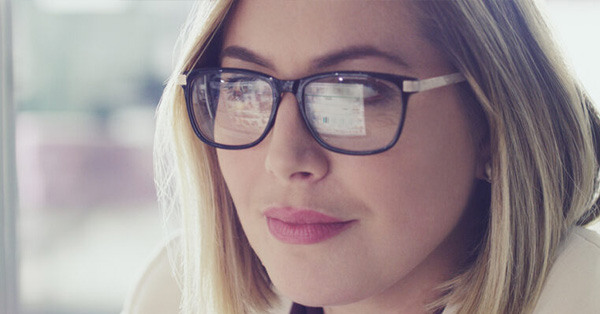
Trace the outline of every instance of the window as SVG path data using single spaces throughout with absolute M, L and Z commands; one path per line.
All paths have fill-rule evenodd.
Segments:
M 152 175 L 152 145 L 154 129 L 154 111 L 172 67 L 174 46 L 180 30 L 192 6 L 192 1 L 56 0 L 13 0 L 14 96 L 17 109 L 16 128 L 16 148 L 20 206 L 18 228 L 21 312 L 25 314 L 48 313 L 118 313 L 125 297 L 147 260 L 164 237 L 160 213 L 157 208 Z
M 600 2 L 596 1 L 578 1 L 556 0 L 546 0 L 545 5 L 548 17 L 555 35 L 572 68 L 580 79 L 594 101 L 596 105 L 600 108 L 600 60 L 598 57 L 600 50 L 600 41 L 596 39 L 600 30 L 600 22 L 597 17 L 600 16 Z
M 0 174 L 2 182 L 0 186 L 0 313 L 12 313 L 17 311 L 18 304 L 16 242 L 15 220 L 16 214 L 16 183 L 14 144 L 14 109 L 12 97 L 12 54 L 10 26 L 11 16 L 9 2 L 5 0 L 0 0 Z

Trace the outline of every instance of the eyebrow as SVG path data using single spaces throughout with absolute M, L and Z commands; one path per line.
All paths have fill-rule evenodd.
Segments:
M 399 56 L 382 51 L 373 46 L 365 45 L 359 45 L 357 46 L 350 46 L 317 58 L 312 61 L 312 67 L 316 69 L 334 66 L 346 61 L 368 57 L 377 57 L 385 59 L 391 62 L 404 67 L 408 67 L 408 64 Z M 226 57 L 229 57 L 256 64 L 269 69 L 275 69 L 274 65 L 268 60 L 260 56 L 254 52 L 244 47 L 233 45 L 234 46 L 229 46 L 222 50 L 219 56 L 220 60 Z
M 268 60 L 260 56 L 248 49 L 238 46 L 229 46 L 222 50 L 219 57 L 222 63 L 223 58 L 228 57 L 233 58 L 252 63 L 271 69 L 275 69 L 274 68 L 273 64 Z
M 404 67 L 408 67 L 408 64 L 400 57 L 380 50 L 373 46 L 367 45 L 359 45 L 357 46 L 350 46 L 318 58 L 313 62 L 314 68 L 330 67 L 341 63 L 345 61 L 369 57 L 377 57 L 385 59 L 391 62 Z

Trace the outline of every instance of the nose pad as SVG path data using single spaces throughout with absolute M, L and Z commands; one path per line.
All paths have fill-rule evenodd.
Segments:
M 281 86 L 282 92 L 282 97 L 285 92 L 289 92 L 293 94 L 295 94 L 296 93 L 297 85 L 295 81 L 287 80 L 289 81 L 283 81 Z
M 297 126 L 304 130 L 308 136 L 313 137 L 305 122 L 301 111 L 300 100 L 296 94 L 294 83 L 293 81 L 285 81 L 282 86 L 282 90 L 277 108 L 277 112 L 275 113 L 273 129 L 277 126 L 277 122 L 280 120 L 290 118 L 292 111 L 296 115 L 285 124 L 286 124 L 290 121 L 298 122 Z M 279 117 L 283 114 L 283 118 Z M 271 130 L 272 133 L 275 130 Z
M 289 143 L 307 143 L 314 142 L 318 144 L 313 138 L 302 116 L 301 110 L 296 97 L 292 92 L 283 92 L 281 98 L 276 114 L 274 124 L 269 136 L 273 137 L 281 135 L 286 137 Z
M 305 123 L 301 113 L 295 94 L 290 91 L 282 94 L 281 101 L 278 107 L 274 124 L 269 134 L 266 139 L 267 153 L 265 160 L 265 166 L 267 170 L 278 178 L 287 181 L 292 179 L 317 180 L 323 177 L 328 171 L 328 162 L 326 154 L 324 150 L 312 136 Z

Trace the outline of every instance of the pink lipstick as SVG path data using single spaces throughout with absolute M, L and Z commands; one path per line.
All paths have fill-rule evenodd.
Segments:
M 283 208 L 271 208 L 265 212 L 270 233 L 277 239 L 285 243 L 292 244 L 313 244 L 321 242 L 333 237 L 339 234 L 348 228 L 355 220 L 344 221 L 312 210 L 301 210 L 293 208 L 285 207 Z

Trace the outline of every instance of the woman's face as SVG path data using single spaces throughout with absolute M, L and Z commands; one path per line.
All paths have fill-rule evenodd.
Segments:
M 482 174 L 480 159 L 463 103 L 459 99 L 458 84 L 411 95 L 403 131 L 397 144 L 386 152 L 367 156 L 342 155 L 324 149 L 312 138 L 303 121 L 294 95 L 287 93 L 283 96 L 274 127 L 264 141 L 252 148 L 243 150 L 218 150 L 218 160 L 245 233 L 278 291 L 292 300 L 306 305 L 325 306 L 327 310 L 381 308 L 419 308 L 432 296 L 431 289 L 449 276 L 465 254 L 469 229 L 463 217 L 477 178 Z M 239 2 L 225 30 L 223 49 L 236 52 L 223 54 L 222 66 L 254 70 L 282 79 L 295 79 L 322 72 L 348 70 L 391 73 L 423 79 L 452 73 L 456 71 L 436 48 L 421 35 L 408 1 L 295 1 L 261 0 Z M 323 66 L 322 60 L 331 60 Z

